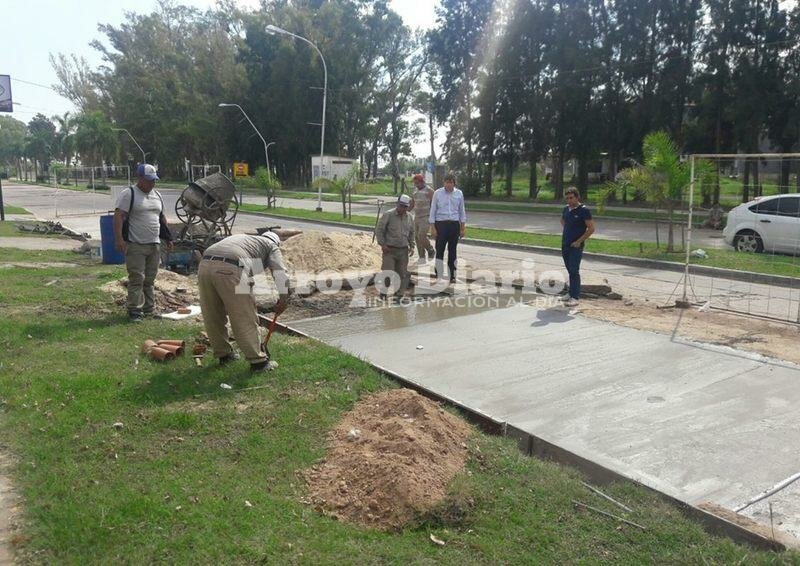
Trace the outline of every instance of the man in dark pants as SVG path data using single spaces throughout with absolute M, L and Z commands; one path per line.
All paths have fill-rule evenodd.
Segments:
M 580 265 L 585 241 L 592 235 L 595 229 L 591 214 L 588 208 L 580 202 L 580 194 L 576 188 L 570 187 L 564 192 L 567 203 L 562 212 L 561 224 L 563 228 L 562 237 L 562 256 L 569 275 L 569 298 L 564 305 L 572 307 L 578 306 L 579 302 L 581 281 L 580 276 Z
M 462 191 L 455 187 L 455 178 L 454 174 L 448 174 L 444 180 L 444 186 L 435 191 L 432 200 L 429 215 L 429 221 L 435 242 L 435 251 L 436 255 L 435 270 L 437 279 L 443 277 L 443 262 L 445 246 L 448 250 L 448 263 L 449 279 L 451 283 L 456 281 L 457 244 L 459 239 L 465 236 L 466 216 L 464 198 Z

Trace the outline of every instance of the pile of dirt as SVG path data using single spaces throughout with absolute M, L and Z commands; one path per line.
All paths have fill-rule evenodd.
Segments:
M 155 290 L 155 300 L 157 312 L 171 312 L 180 307 L 199 304 L 199 295 L 196 283 L 196 278 L 179 274 L 163 269 L 159 269 L 154 286 Z M 127 297 L 127 290 L 128 278 L 118 280 L 107 283 L 99 288 L 103 291 L 109 293 L 118 305 L 125 305 Z
M 306 473 L 310 492 L 310 502 L 317 510 L 340 520 L 386 531 L 399 529 L 433 507 L 445 498 L 448 484 L 464 466 L 467 454 L 466 440 L 472 432 L 469 425 L 461 419 L 447 412 L 436 403 L 409 389 L 399 389 L 373 394 L 359 401 L 330 434 L 328 456 Z
M 306 231 L 301 234 L 291 237 L 281 244 L 281 250 L 290 271 L 297 273 L 309 273 L 314 274 L 326 271 L 333 271 L 346 273 L 357 272 L 380 272 L 382 259 L 380 247 L 372 239 L 372 235 L 365 233 L 350 234 L 333 232 Z

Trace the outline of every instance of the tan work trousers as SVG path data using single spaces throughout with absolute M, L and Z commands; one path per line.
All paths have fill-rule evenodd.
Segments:
M 128 242 L 125 257 L 125 262 L 128 274 L 127 299 L 127 309 L 129 314 L 152 314 L 155 308 L 154 291 L 154 285 L 160 262 L 160 244 L 140 244 Z
M 262 350 L 255 299 L 252 293 L 237 293 L 236 289 L 242 276 L 242 268 L 220 261 L 204 260 L 199 263 L 198 274 L 198 287 L 202 312 L 205 328 L 213 349 L 214 356 L 220 358 L 228 355 L 233 351 L 226 327 L 226 320 L 229 319 L 237 343 L 242 353 L 249 362 L 258 363 L 266 360 L 266 355 Z
M 396 247 L 389 247 L 389 252 L 382 255 L 382 265 L 381 267 L 383 271 L 394 271 L 400 278 L 400 287 L 395 291 L 395 295 L 401 296 L 405 291 L 408 285 L 409 274 L 408 273 L 409 251 L 407 247 L 402 248 Z M 384 284 L 384 289 L 388 288 L 388 284 Z
M 428 259 L 435 259 L 435 251 L 428 237 L 429 231 L 429 224 L 427 215 L 423 218 L 415 219 L 415 236 L 417 251 L 419 259 L 424 259 L 427 253 Z

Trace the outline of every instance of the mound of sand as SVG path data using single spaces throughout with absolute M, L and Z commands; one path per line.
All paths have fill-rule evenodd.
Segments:
M 445 498 L 449 482 L 463 468 L 467 454 L 465 441 L 471 433 L 470 427 L 461 419 L 447 412 L 436 403 L 409 389 L 398 389 L 370 395 L 356 404 L 352 411 L 346 414 L 330 435 L 328 457 L 307 472 L 311 503 L 317 510 L 341 520 L 381 530 L 395 530 L 410 522 Z
M 299 273 L 319 273 L 323 271 L 352 272 L 381 271 L 381 250 L 370 234 L 364 233 L 349 234 L 333 232 L 306 231 L 301 234 L 291 237 L 281 244 L 281 251 L 291 272 Z
M 199 304 L 199 296 L 195 278 L 179 274 L 163 269 L 159 269 L 154 286 L 156 309 L 160 312 L 168 312 L 173 311 L 180 307 Z M 118 305 L 126 304 L 128 278 L 118 280 L 109 282 L 101 286 L 101 290 L 110 294 Z

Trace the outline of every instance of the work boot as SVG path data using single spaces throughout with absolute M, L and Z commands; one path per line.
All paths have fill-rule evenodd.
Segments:
M 265 359 L 265 360 L 261 362 L 251 363 L 250 368 L 251 373 L 255 373 L 272 371 L 273 367 L 271 364 L 269 359 Z
M 142 313 L 138 312 L 130 312 L 128 316 L 129 316 L 129 322 L 136 323 L 140 323 L 143 321 L 143 317 Z
M 235 351 L 231 351 L 231 353 L 225 356 L 219 358 L 219 365 L 223 366 L 240 359 L 240 355 Z

